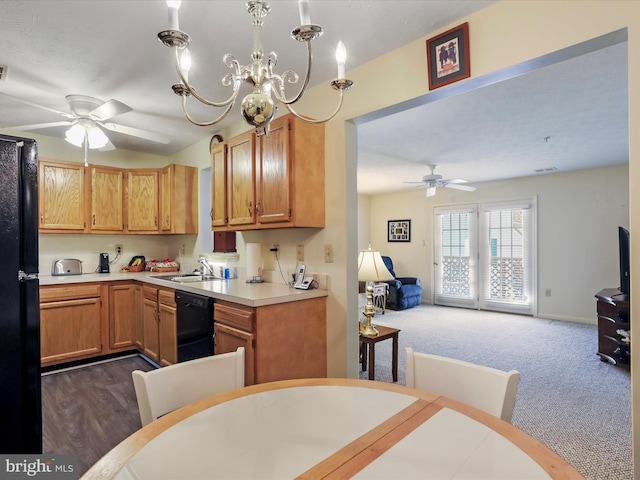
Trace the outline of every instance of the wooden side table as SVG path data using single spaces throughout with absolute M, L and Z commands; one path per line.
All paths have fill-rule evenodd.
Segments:
M 359 338 L 360 342 L 360 354 L 362 371 L 366 371 L 368 360 L 369 376 L 369 380 L 375 380 L 375 344 L 390 338 L 392 339 L 392 378 L 395 383 L 398 379 L 398 334 L 400 330 L 394 328 L 376 325 L 379 335 L 374 337 L 365 336 L 360 334 Z

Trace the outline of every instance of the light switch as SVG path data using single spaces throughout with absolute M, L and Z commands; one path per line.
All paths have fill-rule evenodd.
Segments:
M 324 259 L 325 263 L 333 263 L 334 260 L 333 255 L 333 246 L 330 244 L 325 244 L 324 247 Z

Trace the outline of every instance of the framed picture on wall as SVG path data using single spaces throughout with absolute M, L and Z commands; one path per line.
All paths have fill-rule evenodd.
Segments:
M 410 232 L 411 220 L 388 220 L 388 242 L 410 242 Z
M 469 42 L 468 23 L 465 23 L 432 38 L 426 40 L 428 71 L 428 77 L 429 91 L 468 77 L 470 76 Z

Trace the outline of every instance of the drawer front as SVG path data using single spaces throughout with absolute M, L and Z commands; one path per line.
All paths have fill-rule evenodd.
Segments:
M 217 322 L 249 332 L 253 332 L 253 323 L 254 315 L 253 310 L 249 307 L 243 308 L 239 306 L 238 307 L 219 302 L 215 302 L 214 305 L 214 322 Z
M 161 304 L 176 307 L 175 298 L 175 290 L 158 290 L 158 302 Z
M 143 297 L 150 300 L 154 301 L 154 302 L 158 300 L 158 289 L 154 287 L 150 287 L 145 285 L 144 287 L 143 285 Z
M 74 285 L 60 286 L 44 286 L 40 288 L 40 303 L 75 299 L 100 297 L 100 284 L 72 284 Z
M 597 311 L 598 317 L 606 317 L 616 324 L 620 328 L 623 326 L 628 325 L 629 321 L 628 308 L 627 304 L 618 305 L 601 301 L 597 301 Z

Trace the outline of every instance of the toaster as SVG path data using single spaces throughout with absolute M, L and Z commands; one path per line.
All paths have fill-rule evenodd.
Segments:
M 77 259 L 58 259 L 53 262 L 52 266 L 52 270 L 51 274 L 54 276 L 69 275 L 78 275 L 82 274 L 82 262 Z

